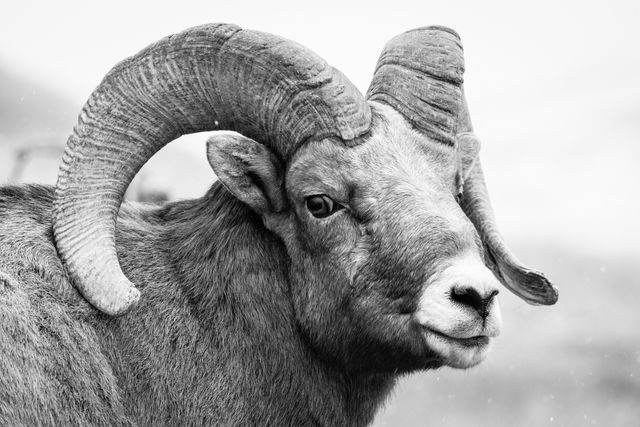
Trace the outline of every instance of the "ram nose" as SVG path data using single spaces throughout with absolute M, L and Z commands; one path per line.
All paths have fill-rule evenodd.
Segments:
M 499 335 L 502 323 L 497 297 L 499 283 L 492 273 L 484 264 L 478 255 L 474 253 L 468 253 L 449 261 L 442 271 L 433 275 L 423 290 L 416 315 L 417 322 L 424 327 L 454 338 L 465 339 L 479 336 L 494 337 Z
M 474 284 L 466 284 L 464 285 L 454 285 L 450 292 L 450 298 L 456 303 L 475 311 L 482 319 L 484 321 L 489 314 L 489 310 L 495 297 L 500 291 L 493 286 L 474 286 Z

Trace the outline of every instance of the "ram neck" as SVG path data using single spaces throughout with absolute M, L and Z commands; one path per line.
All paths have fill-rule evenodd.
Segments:
M 262 226 L 260 218 L 234 199 L 219 185 L 214 185 L 207 195 L 199 200 L 179 202 L 150 210 L 127 207 L 120 212 L 117 237 L 119 258 L 125 272 L 142 291 L 141 304 L 132 313 L 113 321 L 105 332 L 107 338 L 104 347 L 110 354 L 131 415 L 148 424 L 182 422 L 187 419 L 223 424 L 307 424 L 313 419 L 317 425 L 362 425 L 368 423 L 394 383 L 389 376 L 367 375 L 350 376 L 318 359 L 298 331 L 289 294 L 288 257 L 281 241 Z

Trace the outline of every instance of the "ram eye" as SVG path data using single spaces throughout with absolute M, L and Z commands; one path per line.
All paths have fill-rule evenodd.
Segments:
M 455 195 L 455 199 L 458 204 L 460 205 L 462 202 L 463 196 L 463 192 L 461 191 Z
M 456 192 L 455 197 L 457 203 L 461 205 L 462 201 L 464 193 L 464 188 L 462 182 L 458 187 Z
M 329 197 L 325 195 L 313 195 L 315 196 L 310 196 L 305 199 L 306 208 L 314 217 L 319 218 L 324 218 L 330 216 L 341 208 L 341 206 Z

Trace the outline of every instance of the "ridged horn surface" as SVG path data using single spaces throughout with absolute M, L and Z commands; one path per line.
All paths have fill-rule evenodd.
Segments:
M 117 257 L 114 234 L 117 215 L 125 191 L 135 175 L 151 156 L 170 141 L 184 134 L 210 130 L 234 130 L 264 144 L 285 161 L 308 139 L 332 137 L 347 143 L 368 131 L 370 126 L 370 112 L 362 95 L 342 74 L 309 50 L 293 42 L 268 34 L 246 30 L 228 24 L 212 24 L 193 28 L 160 40 L 115 66 L 90 96 L 79 116 L 78 123 L 68 141 L 56 188 L 54 234 L 57 248 L 75 285 L 88 301 L 98 309 L 113 316 L 124 313 L 138 301 L 139 293 L 122 272 Z
M 464 67 L 463 51 L 458 34 L 447 28 L 434 26 L 415 29 L 396 36 L 385 46 L 378 61 L 372 81 L 367 93 L 367 100 L 382 102 L 392 107 L 406 118 L 411 125 L 431 139 L 454 147 L 458 116 L 461 104 Z

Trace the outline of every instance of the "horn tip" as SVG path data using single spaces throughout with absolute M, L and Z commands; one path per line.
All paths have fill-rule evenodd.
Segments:
M 557 287 L 547 279 L 544 273 L 527 268 L 516 262 L 506 262 L 502 259 L 494 260 L 495 264 L 490 266 L 498 278 L 509 290 L 529 304 L 534 305 L 553 305 L 559 300 L 559 292 Z
M 113 317 L 117 317 L 127 313 L 138 305 L 140 298 L 140 291 L 131 284 L 122 295 L 110 295 L 106 298 L 96 299 L 90 299 L 89 301 L 96 309 L 105 314 Z
M 524 274 L 523 281 L 527 291 L 527 295 L 521 295 L 530 305 L 554 305 L 559 300 L 559 291 L 557 287 L 547 279 L 543 273 L 532 270 L 523 271 Z

